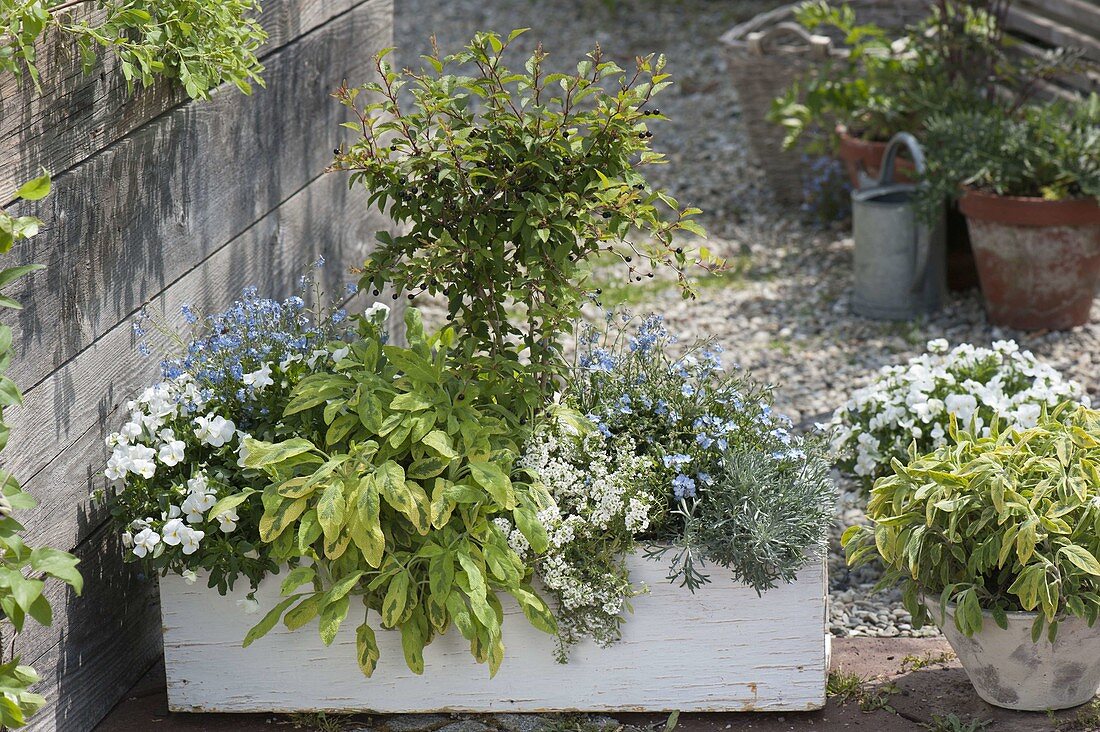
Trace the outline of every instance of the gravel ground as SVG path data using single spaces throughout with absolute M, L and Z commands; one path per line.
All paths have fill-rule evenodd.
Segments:
M 1010 337 L 1085 385 L 1096 402 L 1100 399 L 1100 306 L 1089 325 L 1067 333 L 1015 333 L 987 325 L 977 292 L 954 294 L 938 315 L 911 323 L 875 322 L 850 314 L 852 241 L 844 226 L 810 227 L 800 223 L 798 211 L 782 210 L 770 201 L 759 167 L 747 154 L 737 98 L 727 78 L 716 38 L 730 26 L 780 3 L 763 0 L 555 0 L 549 3 L 532 0 L 401 0 L 397 4 L 397 41 L 401 63 L 415 66 L 433 31 L 444 49 L 454 49 L 477 30 L 490 29 L 505 33 L 516 27 L 530 27 L 523 50 L 541 39 L 555 63 L 575 63 L 596 41 L 621 64 L 637 54 L 665 53 L 676 83 L 658 103 L 670 120 L 656 129 L 655 146 L 669 157 L 669 165 L 652 169 L 650 178 L 682 201 L 702 207 L 711 250 L 738 263 L 727 275 L 702 279 L 697 299 L 685 301 L 670 281 L 660 278 L 629 286 L 622 272 L 600 272 L 606 300 L 640 312 L 660 312 L 682 340 L 706 336 L 718 338 L 756 377 L 777 384 L 777 405 L 802 425 L 825 419 L 855 389 L 867 383 L 879 368 L 919 353 L 930 338 L 985 344 Z M 895 592 L 874 593 L 875 569 L 846 570 L 836 540 L 845 525 L 864 520 L 855 486 L 838 477 L 841 493 L 831 552 L 832 630 L 837 635 L 936 635 L 934 627 L 914 632 Z

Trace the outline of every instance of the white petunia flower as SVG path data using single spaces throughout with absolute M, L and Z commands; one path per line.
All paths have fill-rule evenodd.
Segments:
M 372 320 L 378 323 L 384 323 L 389 317 L 391 311 L 388 306 L 380 302 L 376 302 L 363 313 L 368 320 Z
M 341 347 L 336 349 L 332 352 L 332 359 L 335 363 L 347 357 L 350 352 L 350 347 L 346 346 Z

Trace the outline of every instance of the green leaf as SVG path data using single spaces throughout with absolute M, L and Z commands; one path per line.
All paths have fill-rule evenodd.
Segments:
M 286 596 L 292 593 L 304 584 L 308 583 L 312 583 L 316 575 L 314 568 L 310 566 L 300 566 L 292 569 L 282 583 L 280 595 Z
M 423 674 L 424 666 L 423 650 L 425 645 L 425 640 L 418 624 L 410 620 L 401 626 L 402 647 L 408 668 L 418 675 Z
M 286 614 L 283 621 L 285 626 L 291 631 L 296 630 L 314 619 L 320 611 L 325 601 L 326 597 L 325 593 L 315 593 L 303 600 Z
M 246 648 L 256 640 L 264 636 L 273 628 L 280 618 L 285 610 L 301 597 L 301 595 L 294 595 L 283 600 L 265 615 L 263 619 L 248 631 L 242 644 L 242 647 Z
M 444 432 L 440 430 L 433 430 L 423 437 L 422 443 L 433 450 L 443 458 L 451 460 L 459 456 L 454 450 L 451 438 Z
M 390 628 L 396 627 L 400 622 L 405 612 L 409 602 L 409 595 L 410 577 L 407 571 L 401 571 L 391 579 L 385 596 L 383 600 L 381 613 L 383 625 Z
M 515 495 L 509 478 L 497 464 L 486 461 L 471 461 L 469 464 L 471 475 L 476 482 L 488 491 L 493 498 L 499 505 L 508 510 L 514 509 L 516 505 Z
M 72 586 L 78 596 L 82 593 L 83 579 L 76 567 L 79 563 L 78 559 L 71 554 L 47 547 L 43 547 L 32 550 L 29 557 L 32 570 L 46 574 L 61 580 Z
M 530 544 L 535 554 L 541 554 L 547 551 L 550 543 L 545 528 L 538 519 L 536 513 L 528 507 L 520 506 L 515 509 L 513 514 L 517 527 Z
M 308 440 L 297 437 L 278 443 L 268 443 L 250 437 L 245 439 L 245 448 L 246 456 L 244 460 L 246 467 L 259 469 L 269 465 L 277 465 L 295 456 L 310 452 L 317 448 Z
M 42 175 L 24 183 L 16 191 L 15 196 L 28 201 L 39 200 L 46 197 L 49 193 L 51 188 L 51 178 L 49 173 L 44 170 Z
M 376 667 L 380 654 L 374 631 L 365 620 L 357 629 L 356 635 L 357 657 L 358 665 L 365 676 L 370 677 Z
M 379 495 L 372 476 L 366 476 L 360 482 L 357 501 L 357 511 L 350 524 L 351 537 L 369 565 L 374 568 L 380 568 L 385 547 L 385 537 L 380 524 L 380 502 Z
M 1100 576 L 1100 561 L 1087 550 L 1080 546 L 1076 545 L 1068 545 L 1059 549 L 1059 554 L 1063 556 L 1075 566 L 1079 569 L 1091 575 Z
M 333 542 L 337 539 L 346 522 L 347 510 L 343 480 L 337 480 L 327 486 L 323 492 L 317 504 L 317 512 L 318 520 L 323 530 L 326 541 Z
M 345 594 L 328 602 L 320 612 L 319 633 L 323 643 L 327 646 L 333 642 L 341 624 L 348 614 L 350 603 L 349 597 Z

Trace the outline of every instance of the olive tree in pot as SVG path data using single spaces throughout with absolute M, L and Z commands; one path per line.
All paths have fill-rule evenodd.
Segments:
M 879 557 L 887 569 L 884 581 L 903 584 L 903 600 L 918 626 L 931 619 L 941 628 L 958 655 L 979 696 L 994 705 L 1021 710 L 1064 709 L 1090 701 L 1100 684 L 1100 520 L 1100 412 L 1068 402 L 1041 414 L 1034 428 L 1002 431 L 998 422 L 983 437 L 953 426 L 950 443 L 926 455 L 913 455 L 907 465 L 894 459 L 894 474 L 877 480 L 867 509 L 874 526 L 850 528 L 843 538 L 849 564 L 858 565 Z
M 1100 97 L 1093 95 L 1083 102 L 1024 107 L 1009 117 L 1000 109 L 972 110 L 932 118 L 926 125 L 925 142 L 929 151 L 929 203 L 933 206 L 945 195 L 957 198 L 968 223 L 990 322 L 1020 329 L 1066 329 L 1086 323 L 1100 279 L 1100 158 Z

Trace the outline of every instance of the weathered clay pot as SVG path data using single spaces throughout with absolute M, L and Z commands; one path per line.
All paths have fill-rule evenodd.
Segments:
M 968 189 L 959 201 L 960 209 L 966 217 L 990 323 L 1024 330 L 1062 330 L 1085 324 L 1100 282 L 1100 207 L 1093 198 L 1052 201 L 1035 198 L 1004 197 Z
M 882 163 L 888 142 L 870 141 L 851 135 L 844 126 L 838 126 L 836 130 L 839 139 L 838 156 L 845 168 L 853 188 L 859 188 L 863 178 L 878 179 Z M 897 171 L 894 177 L 900 182 L 912 182 L 913 165 L 909 160 L 899 159 L 897 163 Z
M 1037 711 L 1065 709 L 1087 703 L 1100 691 L 1100 622 L 1090 628 L 1086 621 L 1071 616 L 1060 620 L 1055 642 L 1049 642 L 1045 633 L 1038 643 L 1032 642 L 1031 633 L 1035 613 L 1009 612 L 1007 631 L 997 626 L 991 614 L 983 611 L 982 629 L 970 638 L 959 632 L 954 623 L 954 606 L 948 605 L 945 617 L 936 598 L 925 595 L 924 603 L 954 650 L 979 696 L 994 706 L 1027 711 Z

